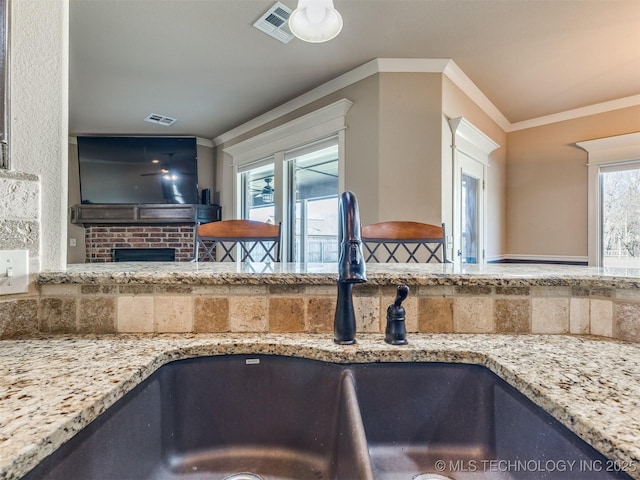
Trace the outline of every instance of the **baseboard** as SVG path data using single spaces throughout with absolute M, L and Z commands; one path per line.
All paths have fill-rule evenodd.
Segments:
M 495 256 L 488 259 L 488 263 L 515 264 L 545 264 L 568 265 L 579 265 L 588 266 L 588 257 L 584 256 L 567 256 L 545 255 L 513 254 L 504 254 L 506 255 Z

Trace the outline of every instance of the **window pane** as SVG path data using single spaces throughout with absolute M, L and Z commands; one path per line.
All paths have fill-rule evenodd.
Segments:
M 461 258 L 462 263 L 478 263 L 478 207 L 479 179 L 463 173 L 461 189 L 462 191 L 461 225 L 462 229 L 461 236 L 461 249 L 462 253 Z
M 247 219 L 270 223 L 275 223 L 275 211 L 273 193 L 274 164 L 268 164 L 244 171 L 241 175 L 241 181 L 243 194 L 242 199 L 242 218 Z
M 608 171 L 601 173 L 602 227 L 602 264 L 606 267 L 627 267 L 640 268 L 640 167 L 626 170 L 616 171 Z
M 328 146 L 324 143 L 318 146 L 318 150 L 310 151 L 307 147 L 303 153 L 290 161 L 292 204 L 296 206 L 290 211 L 292 237 L 290 241 L 291 261 L 312 263 L 317 262 L 337 262 L 338 258 L 338 148 L 337 143 Z

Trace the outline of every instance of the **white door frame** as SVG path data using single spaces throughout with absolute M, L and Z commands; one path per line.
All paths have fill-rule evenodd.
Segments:
M 469 122 L 462 117 L 448 120 L 452 133 L 452 154 L 453 182 L 451 194 L 453 198 L 453 223 L 452 227 L 453 245 L 453 256 L 452 261 L 459 262 L 458 252 L 461 248 L 461 210 L 462 206 L 461 195 L 461 182 L 463 172 L 467 172 L 478 179 L 480 171 L 482 184 L 479 202 L 478 233 L 479 263 L 486 263 L 485 246 L 486 224 L 484 213 L 487 205 L 486 192 L 487 170 L 489 166 L 489 154 L 500 146 Z

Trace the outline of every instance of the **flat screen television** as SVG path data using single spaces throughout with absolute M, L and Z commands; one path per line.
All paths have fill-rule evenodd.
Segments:
M 197 149 L 195 137 L 150 137 L 81 136 L 77 138 L 80 181 L 81 204 L 198 204 L 197 167 Z

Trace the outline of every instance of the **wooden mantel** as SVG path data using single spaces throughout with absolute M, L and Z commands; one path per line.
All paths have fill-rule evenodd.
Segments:
M 71 207 L 71 223 L 85 226 L 90 225 L 111 225 L 115 224 L 130 225 L 165 224 L 191 224 L 212 222 L 221 220 L 221 207 L 217 205 L 185 204 L 79 204 Z

